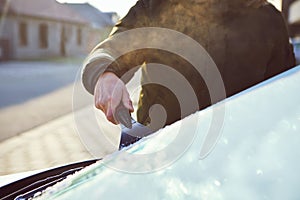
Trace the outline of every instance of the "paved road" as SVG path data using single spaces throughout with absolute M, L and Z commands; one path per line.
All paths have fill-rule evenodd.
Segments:
M 10 62 L 0 64 L 0 124 L 0 142 L 20 134 L 33 128 L 44 124 L 59 117 L 84 107 L 93 103 L 93 97 L 86 92 L 79 79 L 74 85 L 74 81 L 77 73 L 80 73 L 80 66 L 82 62 L 78 60 L 75 62 Z M 140 73 L 138 73 L 134 80 L 131 81 L 128 87 L 134 100 L 134 105 L 136 106 L 139 93 L 138 86 Z
M 80 59 L 74 60 L 67 59 L 54 62 L 44 61 L 32 62 L 10 62 L 0 63 L 0 141 L 4 140 L 17 135 L 32 128 L 43 124 L 49 121 L 66 114 L 72 112 L 73 92 L 74 84 L 77 87 L 81 85 L 79 81 L 74 82 L 77 73 L 80 72 L 80 66 L 82 62 Z M 77 102 L 76 109 L 79 109 L 88 104 L 88 102 L 78 99 Z
M 38 97 L 56 90 L 74 82 L 82 61 L 81 59 L 70 61 L 66 59 L 65 61 L 50 62 L 44 61 L 30 61 L 22 62 L 18 61 L 4 62 L 0 63 L 0 92 L 1 96 L 0 101 L 0 108 L 2 108 L 13 105 L 19 104 L 32 99 Z

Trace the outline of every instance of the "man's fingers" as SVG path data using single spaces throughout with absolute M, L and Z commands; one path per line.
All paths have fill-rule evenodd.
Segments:
M 95 95 L 94 99 L 95 105 L 96 108 L 102 110 L 104 113 L 106 110 L 105 105 L 104 105 L 102 100 L 98 97 Z
M 108 121 L 113 122 L 111 123 L 117 124 L 113 116 L 113 112 L 111 107 L 111 103 L 109 101 L 105 103 L 103 103 L 103 101 L 95 99 L 95 106 L 96 108 L 101 110 L 105 115 Z
M 112 104 L 113 98 L 108 95 L 104 97 L 106 98 L 104 99 L 103 100 L 103 96 L 97 95 L 95 93 L 94 103 L 95 101 L 95 106 L 96 108 L 101 110 L 105 115 L 108 121 L 113 122 L 111 123 L 117 124 L 116 120 L 115 120 L 113 115 L 114 111 L 114 107 L 113 109 Z
M 120 104 L 122 100 L 122 91 L 124 86 L 120 83 L 118 83 L 114 89 L 113 92 L 113 98 L 111 100 L 111 108 L 113 113 L 115 113 L 116 109 Z
M 119 123 L 115 120 L 114 116 L 114 112 L 112 108 L 111 103 L 109 103 L 107 107 L 107 109 L 105 113 L 107 120 L 113 123 L 113 124 L 117 124 Z
M 109 121 L 115 124 L 118 124 L 117 120 L 114 117 L 116 110 L 116 108 L 120 105 L 121 101 L 123 105 L 131 112 L 133 112 L 133 108 L 132 103 L 130 99 L 129 94 L 123 81 L 118 78 L 115 74 L 108 72 L 106 72 L 100 76 L 97 82 L 95 87 L 94 94 L 95 100 L 94 98 L 95 107 L 103 111 Z
M 134 110 L 131 99 L 130 100 L 130 96 L 126 88 L 123 89 L 122 101 L 125 107 L 131 112 L 135 111 Z
M 96 84 L 94 91 L 94 103 L 96 108 L 102 110 L 105 114 L 107 107 L 107 105 L 105 103 L 105 98 L 104 100 L 105 94 L 104 96 L 105 92 L 105 90 L 104 92 L 101 84 L 101 79 L 99 79 Z

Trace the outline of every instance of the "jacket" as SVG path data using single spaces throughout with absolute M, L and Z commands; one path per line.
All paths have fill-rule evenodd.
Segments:
M 92 94 L 99 75 L 105 71 L 112 71 L 126 82 L 130 79 L 138 67 L 142 65 L 142 90 L 140 96 L 138 111 L 138 121 L 144 124 L 151 123 L 150 115 L 152 106 L 158 104 L 164 106 L 164 110 L 155 116 L 159 118 L 162 113 L 166 116 L 165 125 L 178 120 L 195 111 L 200 110 L 212 104 L 211 94 L 204 78 L 185 58 L 163 49 L 143 48 L 131 48 L 131 46 L 143 46 L 144 43 L 159 37 L 160 41 L 168 40 L 169 35 L 163 34 L 152 37 L 145 35 L 126 36 L 126 39 L 117 36 L 121 33 L 131 30 L 148 27 L 157 27 L 177 31 L 193 39 L 205 49 L 216 65 L 223 81 L 225 92 L 225 98 L 230 96 L 288 69 L 295 65 L 295 59 L 288 35 L 285 23 L 281 14 L 275 7 L 270 4 L 266 3 L 257 8 L 247 6 L 243 0 L 169 0 L 162 1 L 157 0 L 140 0 L 130 10 L 126 16 L 115 26 L 109 38 L 98 45 L 91 53 L 85 62 L 82 77 L 85 88 Z M 188 83 L 188 87 L 179 88 L 179 91 L 190 87 L 197 98 L 197 105 L 183 112 L 180 97 L 165 85 L 153 80 L 160 76 L 162 80 L 170 79 L 172 85 L 181 85 L 164 73 L 158 69 L 167 66 L 179 73 Z M 172 38 L 173 43 L 167 45 L 177 48 L 176 52 L 185 51 L 182 47 L 185 40 L 179 38 Z M 192 98 L 182 91 L 181 97 Z M 157 67 L 151 67 L 151 63 L 156 63 Z M 197 58 L 197 52 L 191 52 Z M 128 52 L 123 49 L 132 49 Z

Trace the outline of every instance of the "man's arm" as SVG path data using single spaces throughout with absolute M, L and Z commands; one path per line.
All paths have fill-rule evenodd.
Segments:
M 119 39 L 118 34 L 131 29 L 149 26 L 150 21 L 149 17 L 154 14 L 153 10 L 157 7 L 160 1 L 158 0 L 139 0 L 134 7 L 132 7 L 128 13 L 114 28 L 109 38 L 98 45 L 90 54 L 85 61 L 82 76 L 82 82 L 87 91 L 95 96 L 95 106 L 106 114 L 107 119 L 113 123 L 117 124 L 113 116 L 116 108 L 121 102 L 131 113 L 133 110 L 132 104 L 127 90 L 123 82 L 119 78 L 125 73 L 135 66 L 142 64 L 144 60 L 141 52 L 135 52 L 122 55 L 122 50 L 134 42 L 143 42 L 138 40 L 133 36 L 128 36 L 126 41 Z
M 109 71 L 119 75 L 123 68 L 127 68 L 127 66 L 124 66 L 124 63 L 120 63 L 116 61 L 119 54 L 118 49 L 123 46 L 127 45 L 133 41 L 121 41 L 115 36 L 119 33 L 132 29 L 144 26 L 145 24 L 147 5 L 145 0 L 140 0 L 133 6 L 125 17 L 116 24 L 110 36 L 105 40 L 96 46 L 85 60 L 82 74 L 82 78 L 83 84 L 89 93 L 93 94 L 95 86 L 99 76 L 105 71 Z

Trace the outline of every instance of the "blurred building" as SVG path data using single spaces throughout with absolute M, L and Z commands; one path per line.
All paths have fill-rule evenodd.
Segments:
M 105 39 L 111 31 L 112 28 L 115 24 L 119 18 L 117 14 L 113 12 L 105 13 L 102 12 L 98 10 L 98 9 L 87 3 L 83 3 L 85 4 L 64 4 L 73 9 L 77 13 L 85 19 L 85 20 L 90 22 L 89 26 L 86 28 L 88 29 L 86 39 L 86 51 L 89 52 L 94 48 L 96 44 Z
M 283 0 L 283 7 L 282 11 L 283 11 L 285 17 L 288 24 L 290 35 L 292 37 L 300 37 L 300 0 Z
M 76 5 L 61 4 L 53 0 L 0 0 L 0 14 L 1 18 L 0 25 L 0 60 L 9 59 L 31 59 L 61 56 L 74 56 L 88 53 L 95 44 L 103 39 L 107 35 L 113 24 L 112 15 L 103 13 L 88 4 Z
M 283 0 L 283 4 L 282 11 L 286 20 L 287 24 L 288 24 L 289 34 L 291 38 L 291 42 L 292 42 L 294 48 L 294 52 L 297 64 L 300 64 L 300 0 Z

